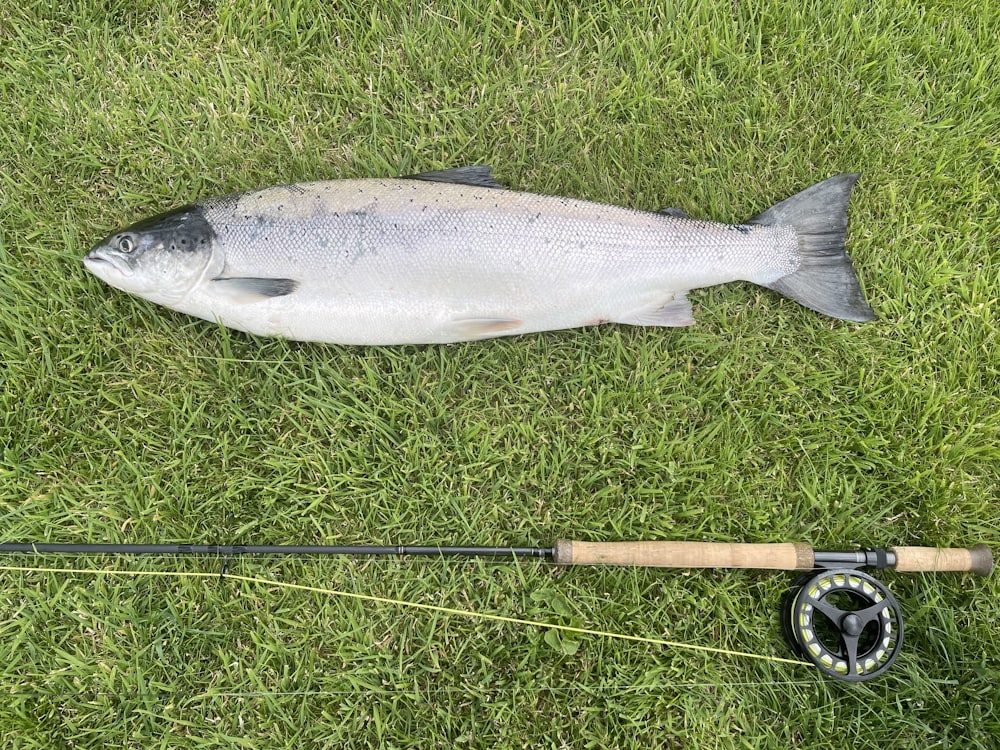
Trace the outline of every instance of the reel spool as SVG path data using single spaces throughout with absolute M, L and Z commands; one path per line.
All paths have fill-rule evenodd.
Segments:
M 800 579 L 785 595 L 782 610 L 782 625 L 787 640 L 793 651 L 833 678 L 854 682 L 864 681 L 877 677 L 889 668 L 899 653 L 903 642 L 903 622 L 899 604 L 887 588 L 872 576 L 853 568 L 838 568 L 809 574 Z

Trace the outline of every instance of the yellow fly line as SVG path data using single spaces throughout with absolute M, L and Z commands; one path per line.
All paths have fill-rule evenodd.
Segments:
M 287 582 L 257 577 L 226 573 L 224 578 L 262 586 L 270 586 L 362 601 L 372 603 L 414 609 L 487 621 L 550 629 L 568 633 L 630 641 L 671 648 L 801 666 L 811 666 L 808 662 L 770 655 L 738 651 L 719 647 L 693 644 L 652 637 L 559 624 L 417 602 Z M 191 571 L 108 570 L 53 567 L 37 567 L 0 565 L 0 571 L 99 576 L 157 577 L 164 578 L 219 579 L 219 573 Z

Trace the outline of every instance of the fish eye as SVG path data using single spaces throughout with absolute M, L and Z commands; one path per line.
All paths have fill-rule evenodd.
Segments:
M 127 254 L 134 252 L 136 246 L 133 240 L 129 236 L 124 236 L 119 239 L 117 246 L 120 251 Z

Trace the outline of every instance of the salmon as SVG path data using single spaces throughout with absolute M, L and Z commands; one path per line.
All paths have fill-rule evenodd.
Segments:
M 495 182 L 490 168 L 476 166 L 387 179 L 350 179 L 285 185 L 197 201 L 134 224 L 105 238 L 85 255 L 85 267 L 108 284 L 166 307 L 255 335 L 352 345 L 434 344 L 612 323 L 647 326 L 687 326 L 694 322 L 688 290 L 741 280 L 758 284 L 833 318 L 862 322 L 874 319 L 845 246 L 848 201 L 858 174 L 840 174 L 818 183 L 739 225 L 692 219 L 676 209 L 649 212 L 563 197 L 506 190 Z

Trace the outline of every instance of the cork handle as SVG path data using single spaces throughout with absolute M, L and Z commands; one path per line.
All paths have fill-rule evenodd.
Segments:
M 565 565 L 616 565 L 685 568 L 746 568 L 796 570 L 811 570 L 814 566 L 813 550 L 809 545 L 788 543 L 756 544 L 653 541 L 600 543 L 560 540 L 555 545 L 554 563 Z
M 892 547 L 896 557 L 895 570 L 903 572 L 936 572 L 947 571 L 970 572 L 985 576 L 991 574 L 993 567 L 993 556 L 989 547 L 984 544 L 978 544 L 969 549 L 954 548 L 948 549 L 925 547 Z

